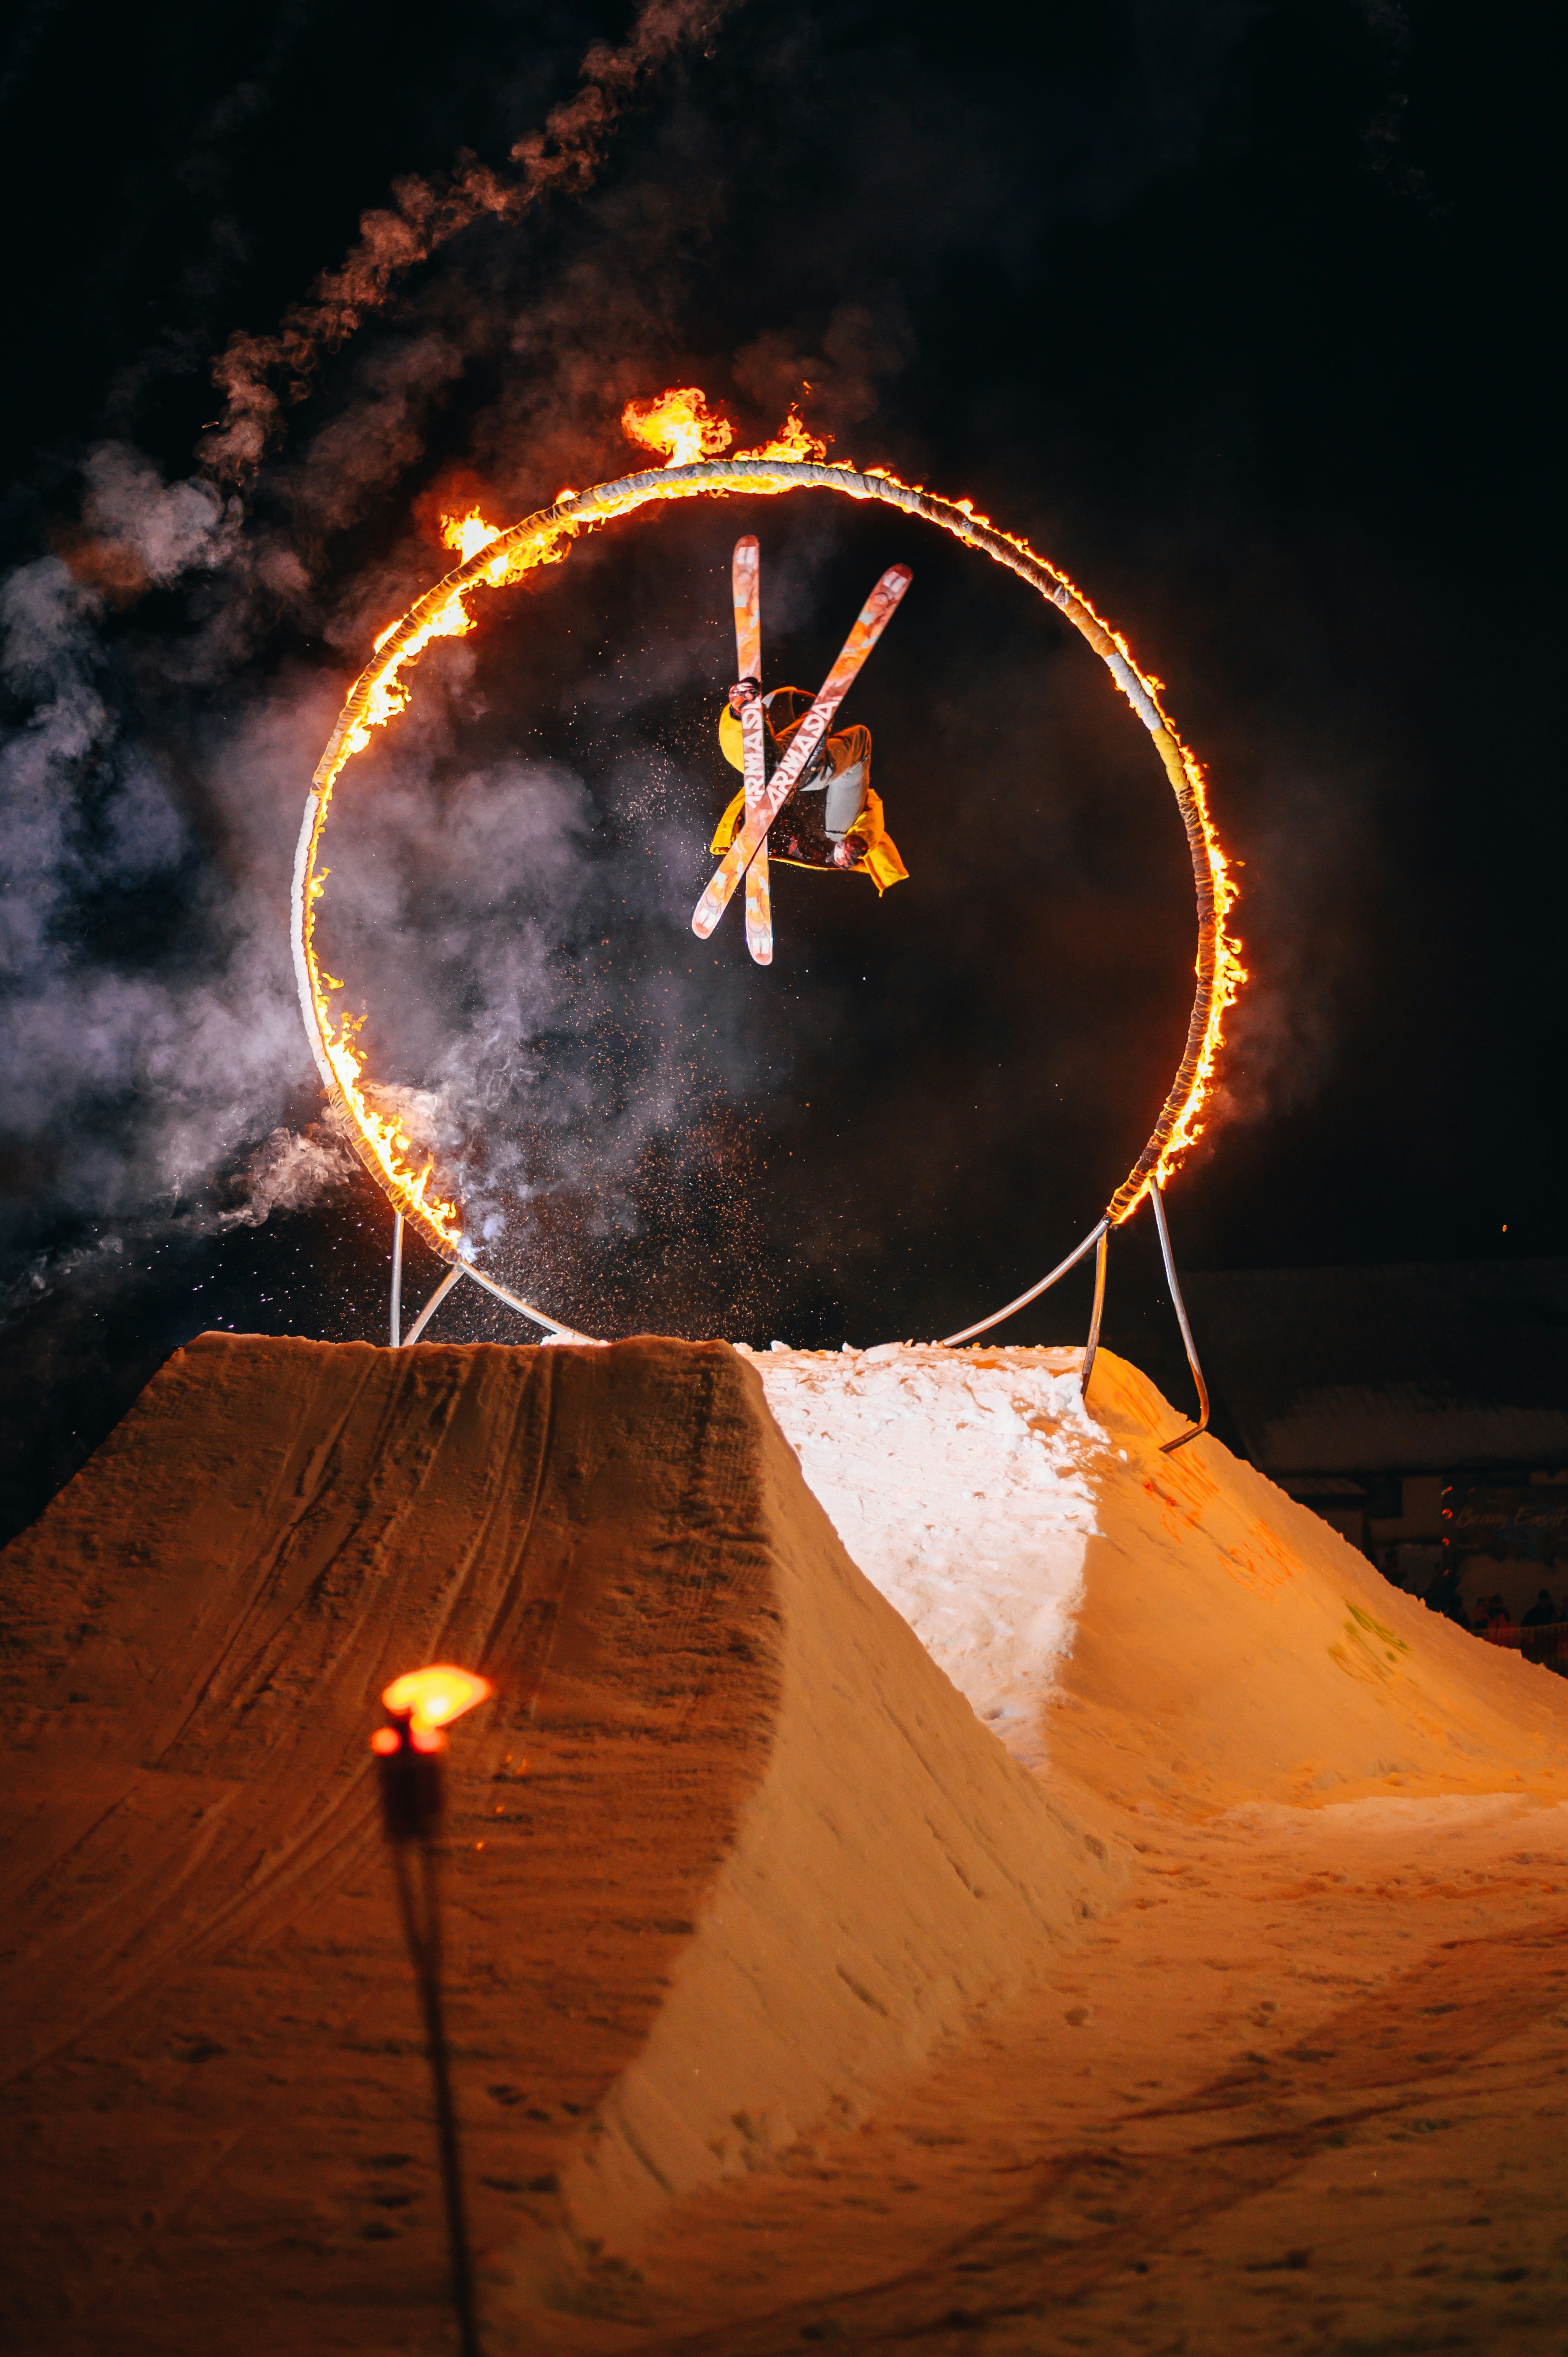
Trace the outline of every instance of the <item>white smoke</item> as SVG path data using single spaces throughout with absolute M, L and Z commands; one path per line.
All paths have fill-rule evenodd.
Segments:
M 257 713 L 214 733 L 177 785 L 168 756 L 190 745 L 160 747 L 137 722 L 125 654 L 108 632 L 115 580 L 163 585 L 235 569 L 241 546 L 232 509 L 203 483 L 166 485 L 148 460 L 123 446 L 102 446 L 89 456 L 82 513 L 87 552 L 80 563 L 48 555 L 15 570 L 0 589 L 0 680 L 27 715 L 0 746 L 0 824 L 8 853 L 0 883 L 0 1119 L 11 1153 L 45 1175 L 55 1208 L 75 1218 L 126 1217 L 204 1187 L 218 1166 L 279 1118 L 286 1091 L 303 1076 L 302 1045 L 267 865 L 254 866 L 254 832 L 244 823 L 223 829 L 235 857 L 229 874 L 200 853 L 192 816 L 221 823 L 255 782 Z M 166 909 L 169 939 L 160 938 L 158 909 Z M 209 936 L 193 954 L 189 931 Z
M 270 337 L 235 332 L 216 369 L 228 403 L 199 473 L 173 482 L 126 437 L 99 440 L 81 458 L 78 516 L 57 526 L 54 549 L 0 582 L 0 679 L 20 717 L 0 744 L 0 820 L 7 857 L 0 885 L 0 1134 L 24 1184 L 8 1190 L 0 1227 L 26 1254 L 41 1224 L 139 1217 L 150 1205 L 192 1205 L 226 1168 L 246 1200 L 222 1216 L 261 1220 L 342 1175 L 334 1142 L 287 1128 L 285 1108 L 314 1077 L 293 993 L 287 931 L 288 859 L 305 787 L 341 686 L 301 667 L 268 678 L 280 619 L 352 658 L 429 574 L 430 552 L 412 542 L 332 590 L 328 536 L 372 514 L 423 455 L 434 406 L 507 321 L 455 268 L 435 287 L 435 317 L 384 324 L 366 338 L 409 272 L 475 221 L 514 222 L 553 189 L 579 194 L 593 184 L 621 120 L 663 69 L 720 23 L 731 0 L 642 0 L 618 48 L 596 41 L 581 62 L 578 89 L 514 145 L 510 174 L 462 158 L 447 181 L 399 180 L 390 209 L 365 214 L 356 245 Z M 449 1028 L 395 1085 L 425 1088 L 424 1130 L 457 1146 L 470 1119 L 464 1091 L 498 1091 L 553 1002 L 535 934 L 515 936 L 455 995 L 438 986 L 466 951 L 456 891 L 436 951 L 434 1006 Z M 515 792 L 505 818 L 477 791 L 454 827 L 427 833 L 424 863 L 494 877 L 519 838 Z M 322 357 L 359 336 L 326 414 L 267 476 L 251 510 L 226 486 L 254 474 L 290 404 L 318 384 Z M 156 343 L 118 376 L 112 414 L 171 360 Z M 568 914 L 574 899 L 559 860 L 553 871 Z M 156 622 L 139 619 L 149 592 L 157 594 Z M 209 163 L 215 122 L 197 142 Z
M 304 1135 L 280 1126 L 248 1157 L 241 1176 L 246 1192 L 240 1206 L 220 1215 L 221 1224 L 262 1224 L 272 1211 L 302 1210 L 352 1177 L 359 1165 L 349 1142 L 323 1123 Z
M 236 554 L 241 528 L 240 502 L 227 500 L 209 482 L 192 479 L 166 485 L 153 462 L 129 444 L 116 441 L 96 445 L 84 462 L 85 492 L 81 514 L 86 533 L 125 556 L 149 585 L 167 586 L 188 572 L 213 570 Z

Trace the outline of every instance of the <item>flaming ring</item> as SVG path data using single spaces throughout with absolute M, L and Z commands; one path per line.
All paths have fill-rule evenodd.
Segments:
M 1227 1010 L 1246 977 L 1227 923 L 1237 888 L 1208 810 L 1203 770 L 1160 705 L 1159 683 L 1139 669 L 1123 638 L 1102 620 L 1069 578 L 1021 539 L 999 529 L 965 500 L 949 500 L 879 470 L 761 455 L 664 466 L 561 498 L 497 536 L 420 597 L 382 638 L 341 708 L 306 799 L 295 866 L 292 927 L 296 980 L 306 1030 L 328 1100 L 360 1161 L 403 1218 L 441 1255 L 559 1338 L 586 1339 L 478 1273 L 456 1207 L 435 1195 L 433 1166 L 414 1169 L 409 1140 L 363 1094 L 352 1019 L 335 1015 L 328 999 L 342 985 L 322 972 L 314 949 L 315 913 L 326 877 L 319 856 L 333 787 L 345 764 L 409 699 L 401 676 L 435 638 L 464 634 L 472 625 L 464 602 L 469 593 L 515 581 L 541 564 L 563 560 L 575 536 L 656 501 L 690 497 L 779 494 L 811 488 L 884 503 L 920 518 L 1011 570 L 1061 612 L 1099 656 L 1153 740 L 1183 820 L 1191 858 L 1197 906 L 1196 992 L 1183 1055 L 1147 1143 L 1102 1215 L 1110 1228 L 1124 1222 L 1152 1188 L 1162 1187 L 1200 1133 L 1202 1109 L 1213 1079 Z

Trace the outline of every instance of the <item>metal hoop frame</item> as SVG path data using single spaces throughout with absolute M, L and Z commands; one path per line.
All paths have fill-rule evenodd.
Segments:
M 592 1340 L 500 1285 L 475 1266 L 453 1206 L 432 1202 L 425 1192 L 430 1176 L 399 1168 L 402 1140 L 366 1106 L 347 1028 L 334 1023 L 326 998 L 336 985 L 321 972 L 313 943 L 316 909 L 326 877 L 318 860 L 334 785 L 345 764 L 408 699 L 401 675 L 435 637 L 462 633 L 471 625 L 463 599 L 567 554 L 572 538 L 655 502 L 691 497 L 770 496 L 811 489 L 888 505 L 921 519 L 1014 572 L 1063 615 L 1097 654 L 1151 737 L 1183 819 L 1193 869 L 1197 928 L 1195 995 L 1183 1056 L 1146 1145 L 1087 1239 L 1046 1278 L 992 1316 L 944 1340 L 955 1345 L 988 1329 L 1037 1297 L 1098 1243 L 1097 1305 L 1103 1302 L 1104 1240 L 1152 1192 L 1173 1291 L 1176 1281 L 1160 1199 L 1164 1184 L 1201 1129 L 1200 1111 L 1220 1044 L 1223 1017 L 1246 975 L 1225 925 L 1237 891 L 1208 811 L 1203 771 L 1161 707 L 1158 683 L 1140 670 L 1123 639 L 1105 623 L 1065 575 L 1020 539 L 995 527 L 966 500 L 950 501 L 882 471 L 760 455 L 650 469 L 560 499 L 502 533 L 423 596 L 384 636 L 344 703 L 306 796 L 295 860 L 292 925 L 296 983 L 306 1028 L 328 1096 L 360 1160 L 398 1214 L 392 1332 L 401 1340 L 402 1226 L 410 1222 L 452 1270 L 405 1339 L 412 1344 L 456 1276 L 465 1275 L 561 1341 Z M 1176 1293 L 1177 1312 L 1196 1372 L 1189 1329 Z

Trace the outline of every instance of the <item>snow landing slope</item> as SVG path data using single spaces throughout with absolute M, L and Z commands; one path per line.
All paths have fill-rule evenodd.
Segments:
M 1207 1435 L 1168 1457 L 1159 1448 L 1187 1425 L 1136 1369 L 1102 1351 L 1086 1410 L 1079 1397 L 1078 1350 L 886 1345 L 860 1354 L 773 1351 L 755 1357 L 771 1407 L 851 1556 L 907 1619 L 982 1718 L 1035 1773 L 1072 1778 L 1111 1801 L 1203 1813 L 1254 1799 L 1310 1805 L 1371 1795 L 1523 1791 L 1568 1795 L 1568 1684 L 1466 1633 L 1392 1587 L 1329 1526 Z

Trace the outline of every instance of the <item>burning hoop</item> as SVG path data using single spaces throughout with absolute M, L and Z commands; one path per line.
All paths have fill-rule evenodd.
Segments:
M 345 985 L 321 971 L 314 946 L 316 909 L 327 877 L 317 865 L 335 782 L 348 761 L 409 702 L 403 675 L 435 638 L 464 635 L 473 625 L 464 601 L 471 592 L 512 583 L 542 564 L 564 561 L 575 536 L 662 500 L 822 490 L 886 504 L 925 521 L 1016 574 L 1069 620 L 1099 657 L 1152 738 L 1186 828 L 1197 901 L 1197 987 L 1183 1057 L 1144 1149 L 1085 1241 L 1036 1286 L 947 1341 L 965 1341 L 1034 1299 L 1090 1250 L 1098 1247 L 1096 1308 L 1084 1382 L 1098 1335 L 1107 1237 L 1151 1195 L 1206 1419 L 1207 1406 L 1169 1254 L 1161 1191 L 1198 1135 L 1222 1039 L 1223 1018 L 1247 975 L 1226 925 L 1237 888 L 1208 810 L 1203 771 L 1161 707 L 1158 683 L 1139 668 L 1122 637 L 1104 623 L 1069 580 L 1020 538 L 998 529 L 966 500 L 948 500 L 886 473 L 793 454 L 814 447 L 795 418 L 763 451 L 724 457 L 694 455 L 725 447 L 730 429 L 705 415 L 701 394 L 671 394 L 628 423 L 634 433 L 674 452 L 671 463 L 580 492 L 564 490 L 553 504 L 500 532 L 472 517 L 453 532 L 466 561 L 428 591 L 379 638 L 373 658 L 352 687 L 313 777 L 299 838 L 292 897 L 295 962 L 302 1014 L 325 1087 L 364 1167 L 384 1191 L 398 1217 L 396 1266 L 404 1220 L 452 1266 L 408 1336 L 412 1343 L 448 1289 L 464 1274 L 559 1340 L 589 1340 L 476 1267 L 456 1206 L 437 1194 L 433 1163 L 415 1168 L 409 1137 L 365 1099 L 355 1017 L 335 1015 L 329 1001 Z M 686 404 L 670 428 L 662 414 L 671 404 Z M 392 1340 L 400 1340 L 395 1275 Z

